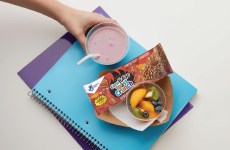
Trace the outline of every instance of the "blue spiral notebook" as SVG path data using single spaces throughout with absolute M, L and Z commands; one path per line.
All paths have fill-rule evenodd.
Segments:
M 118 67 L 122 65 L 143 53 L 147 51 L 130 37 L 130 48 L 126 57 L 120 62 L 112 66 L 104 66 L 96 63 L 92 60 L 88 60 L 79 66 L 75 63 L 85 56 L 81 46 L 77 40 L 53 66 L 40 80 L 33 88 L 33 92 L 55 111 L 70 124 L 76 128 L 88 133 L 97 141 L 94 144 L 101 148 L 118 150 L 121 149 L 149 149 L 152 145 L 161 135 L 181 111 L 196 92 L 198 90 L 176 73 L 171 74 L 170 76 L 173 88 L 174 102 L 172 113 L 170 119 L 167 123 L 160 125 L 147 128 L 146 130 L 142 132 L 134 130 L 130 128 L 113 125 L 103 121 L 97 118 L 94 113 L 94 109 L 87 96 L 82 86 L 96 80 L 100 71 Z M 74 123 L 77 123 L 76 127 Z

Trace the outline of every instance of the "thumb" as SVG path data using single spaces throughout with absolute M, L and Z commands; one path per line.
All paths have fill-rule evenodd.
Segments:
M 86 46 L 85 47 L 86 38 L 84 33 L 82 32 L 79 33 L 74 35 L 77 39 L 81 45 L 86 55 L 87 55 Z

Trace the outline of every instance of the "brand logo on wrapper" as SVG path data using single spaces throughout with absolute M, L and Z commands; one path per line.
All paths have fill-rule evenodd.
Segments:
M 100 84 L 98 83 L 94 84 L 96 85 L 92 85 L 92 84 L 88 86 L 90 88 L 87 90 L 91 91 L 95 90 L 93 89 L 95 88 Z
M 114 80 L 111 80 L 110 89 L 111 94 L 116 97 L 118 98 L 119 97 L 122 95 L 131 88 L 135 84 L 133 80 L 134 78 L 132 74 L 127 71 L 126 72 L 122 70 L 120 70 L 117 72 L 113 71 L 111 72 L 114 78 Z
M 83 86 L 85 90 L 87 93 L 91 93 L 94 94 L 97 90 L 104 77 L 104 76 L 95 81 L 89 84 Z

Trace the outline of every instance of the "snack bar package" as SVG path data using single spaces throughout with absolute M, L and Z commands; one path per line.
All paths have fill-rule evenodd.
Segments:
M 83 86 L 89 98 L 95 109 L 97 114 L 99 115 L 106 110 L 114 106 L 120 102 L 126 99 L 127 94 L 130 88 L 132 88 L 136 84 L 143 81 L 154 82 L 168 75 L 169 74 L 173 73 L 172 69 L 160 43 L 157 46 L 132 60 L 107 74 L 93 82 L 89 84 Z

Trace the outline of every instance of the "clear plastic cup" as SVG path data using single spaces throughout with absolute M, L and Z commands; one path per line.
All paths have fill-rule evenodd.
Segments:
M 154 120 L 159 117 L 162 113 L 165 107 L 166 103 L 166 98 L 164 92 L 157 84 L 150 82 L 141 82 L 137 84 L 132 87 L 129 91 L 126 98 L 126 106 L 128 110 L 134 118 L 138 119 L 136 120 L 147 121 Z M 136 117 L 132 114 L 132 108 L 130 104 L 130 99 L 132 94 L 134 90 L 141 88 L 143 88 L 147 89 L 153 86 L 154 86 L 157 88 L 157 89 L 159 93 L 159 95 L 161 99 L 162 105 L 163 103 L 162 108 L 162 110 L 157 117 L 150 119 L 140 119 Z
M 122 57 L 121 57 L 118 59 L 112 62 L 107 62 L 109 63 L 99 61 L 99 60 L 96 59 L 98 58 L 92 58 L 95 62 L 105 65 L 111 65 L 117 63 L 123 59 L 126 55 L 129 49 L 129 38 L 127 34 L 122 27 L 117 24 L 109 22 L 104 22 L 106 23 L 101 23 L 95 26 L 91 29 L 87 35 L 86 40 L 86 50 L 88 54 L 92 54 L 90 50 L 90 46 L 89 45 L 92 35 L 99 29 L 105 27 L 111 27 L 115 29 L 121 33 L 125 37 L 125 41 L 127 46 L 126 45 L 126 50 Z M 109 56 L 112 57 L 114 56 Z

